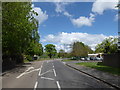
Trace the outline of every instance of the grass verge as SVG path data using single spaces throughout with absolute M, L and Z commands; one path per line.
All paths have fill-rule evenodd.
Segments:
M 29 60 L 25 59 L 24 62 L 24 63 L 31 62 Z
M 105 66 L 101 63 L 103 62 L 80 62 L 82 63 L 77 63 L 75 64 L 80 65 L 92 68 L 102 71 L 107 72 L 112 74 L 119 75 L 120 77 L 120 68 L 115 68 L 107 66 Z
M 68 59 L 66 60 L 61 60 L 65 62 L 70 61 L 75 61 L 73 60 Z
M 39 61 L 50 60 L 54 60 L 56 58 L 52 59 L 54 58 L 41 58 L 35 61 Z

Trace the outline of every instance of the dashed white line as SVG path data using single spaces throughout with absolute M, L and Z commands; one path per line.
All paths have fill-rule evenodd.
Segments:
M 40 69 L 38 76 L 40 76 L 41 75 L 41 71 L 43 66 L 43 64 L 42 62 Z
M 54 64 L 53 67 L 54 69 Z
M 63 62 L 63 64 L 66 64 L 66 62 Z
M 59 82 L 60 81 L 56 81 L 58 89 L 61 90 L 61 88 Z
M 34 90 L 36 90 L 37 86 L 38 86 L 38 82 L 36 82 L 34 88 Z
M 43 77 L 40 78 L 51 80 L 55 80 L 53 78 Z
M 41 68 L 38 75 L 39 77 L 41 73 Z
M 53 71 L 56 78 L 56 73 L 54 68 Z

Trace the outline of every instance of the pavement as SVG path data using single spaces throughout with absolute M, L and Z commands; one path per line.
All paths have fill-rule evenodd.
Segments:
M 30 63 L 26 63 L 26 64 L 19 67 L 11 70 L 6 72 L 2 77 L 2 88 L 33 88 L 34 87 L 34 83 L 35 83 L 37 79 L 37 75 L 38 71 L 36 70 L 35 72 L 35 68 L 36 69 L 40 68 L 40 64 L 41 66 L 42 62 L 32 62 Z M 30 72 L 27 74 L 21 75 L 26 72 Z M 31 70 L 31 72 L 27 71 L 30 70 Z M 34 67 L 34 70 L 33 69 L 32 67 Z
M 111 86 L 96 79 L 84 73 L 77 71 L 74 69 L 67 66 L 66 65 L 65 63 L 60 60 L 47 60 L 45 61 L 40 61 L 34 62 L 29 65 L 24 67 L 25 68 L 19 68 L 8 73 L 3 76 L 2 81 L 3 82 L 2 85 L 3 88 L 33 88 L 35 90 L 45 88 L 52 88 L 58 90 L 64 89 L 71 88 L 74 90 L 77 89 L 77 90 L 82 88 L 93 89 L 108 89 L 117 90 Z
M 74 64 L 76 63 L 80 63 L 82 61 L 71 61 L 73 62 L 69 61 L 71 62 L 65 62 L 67 66 L 68 66 L 82 72 L 94 77 L 95 78 L 96 78 L 108 84 L 112 85 L 112 86 L 117 88 L 120 89 L 120 76 L 115 75 L 105 72 L 101 71 L 91 68 L 79 65 Z M 89 61 L 84 61 L 87 62 Z M 98 62 L 100 62 L 99 60 Z

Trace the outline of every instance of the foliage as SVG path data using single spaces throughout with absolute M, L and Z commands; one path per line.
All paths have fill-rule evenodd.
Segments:
M 65 51 L 62 49 L 60 49 L 58 55 L 58 57 L 63 57 L 61 58 L 65 57 Z
M 43 53 L 43 49 L 42 44 L 41 44 L 37 42 L 32 41 L 30 45 L 27 50 L 26 54 L 29 55 L 34 56 L 32 55 L 37 55 L 41 56 Z
M 96 49 L 95 52 L 99 52 L 109 54 L 117 52 L 118 49 L 117 44 L 118 39 L 117 38 L 113 38 L 109 37 L 111 38 L 105 38 L 107 39 L 103 40 L 103 42 L 97 45 L 95 48 Z
M 42 58 L 49 58 L 49 57 L 46 52 L 42 52 L 44 53 L 39 57 Z
M 47 54 L 50 58 L 54 57 L 56 55 L 57 51 L 55 48 L 55 45 L 51 44 L 47 44 L 46 46 L 45 44 L 45 50 Z
M 37 55 L 41 55 L 43 51 L 42 49 L 42 45 L 40 44 L 39 43 L 39 37 L 40 39 L 38 32 L 38 22 L 34 17 L 35 15 L 39 15 L 34 11 L 33 10 L 31 6 L 33 4 L 30 2 L 3 2 L 2 5 L 2 51 L 3 55 L 7 55 L 12 56 L 17 55 L 21 55 L 25 54 L 32 55 L 36 54 Z
M 32 25 L 33 23 L 28 20 L 33 18 L 29 15 L 29 13 L 31 10 L 30 3 L 20 3 L 16 2 L 14 3 L 10 2 L 12 3 L 5 2 L 7 3 L 3 3 L 2 6 L 3 6 L 2 11 L 3 15 L 2 16 L 2 27 L 3 31 L 2 33 L 3 37 L 2 35 L 3 44 L 2 42 L 3 46 L 3 54 L 8 54 L 8 55 L 12 54 L 16 54 L 19 53 L 17 54 L 24 52 L 24 51 L 27 47 L 30 42 L 30 40 L 33 28 Z
M 26 55 L 26 60 L 31 61 L 33 61 L 33 57 L 29 55 Z
M 93 52 L 90 47 L 81 42 L 74 42 L 74 44 L 72 46 L 72 53 L 71 51 L 72 55 L 72 56 L 79 57 L 86 57 L 88 54 L 89 53 Z

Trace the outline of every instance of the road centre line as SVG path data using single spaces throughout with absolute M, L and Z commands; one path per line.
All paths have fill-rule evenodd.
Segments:
M 60 81 L 56 81 L 58 89 L 61 90 L 61 88 L 59 82 Z
M 36 90 L 37 86 L 38 86 L 38 82 L 36 82 L 34 88 L 34 90 Z
M 53 71 L 56 78 L 56 73 L 54 68 Z
M 38 75 L 39 77 L 41 73 L 41 68 Z
M 40 69 L 38 76 L 40 76 L 42 67 L 43 65 L 43 64 L 42 62 Z
M 53 78 L 44 77 L 40 77 L 43 79 L 54 80 Z

